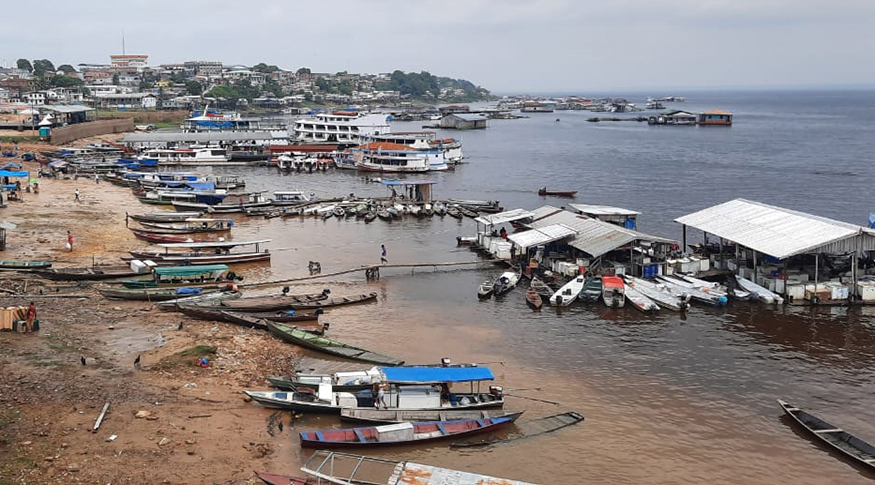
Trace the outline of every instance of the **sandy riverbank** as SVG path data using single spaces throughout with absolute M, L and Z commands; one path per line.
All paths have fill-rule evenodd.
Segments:
M 254 483 L 253 468 L 294 474 L 299 450 L 290 438 L 290 415 L 273 412 L 244 401 L 241 388 L 263 386 L 264 376 L 290 371 L 296 350 L 263 332 L 227 325 L 183 319 L 179 314 L 161 312 L 145 302 L 118 302 L 101 298 L 92 284 L 47 282 L 24 274 L 3 273 L 0 288 L 21 293 L 50 295 L 75 293 L 76 298 L 35 298 L 42 330 L 37 334 L 0 333 L 0 438 L 0 483 Z M 58 265 L 90 265 L 92 261 L 116 264 L 123 250 L 137 244 L 124 226 L 124 211 L 143 210 L 126 189 L 85 179 L 69 180 L 44 179 L 39 194 L 25 193 L 23 202 L 12 202 L 0 212 L 0 219 L 18 225 L 10 232 L 3 259 L 18 260 L 51 259 Z M 2 295 L 0 306 L 27 305 L 31 298 Z M 108 414 L 96 434 L 90 430 L 105 402 L 111 403 Z M 212 367 L 203 370 L 193 365 L 196 355 L 205 352 L 212 361 Z M 75 235 L 74 251 L 64 250 L 66 229 Z M 82 203 L 73 202 L 73 191 L 80 188 Z M 25 169 L 37 173 L 36 163 L 24 163 Z M 138 370 L 132 362 L 140 354 L 143 368 Z M 137 411 L 148 411 L 149 417 L 135 418 Z M 285 419 L 285 433 L 277 424 Z

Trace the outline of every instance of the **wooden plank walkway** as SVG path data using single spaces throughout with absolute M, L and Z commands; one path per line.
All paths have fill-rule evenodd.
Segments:
M 452 262 L 420 263 L 394 264 L 379 264 L 367 265 L 345 270 L 284 279 L 261 282 L 247 283 L 238 285 L 239 288 L 247 288 L 263 286 L 268 286 L 319 279 L 375 269 L 410 268 L 410 269 L 430 267 L 434 269 L 448 267 L 487 264 L 504 262 L 500 259 L 487 259 L 474 261 Z

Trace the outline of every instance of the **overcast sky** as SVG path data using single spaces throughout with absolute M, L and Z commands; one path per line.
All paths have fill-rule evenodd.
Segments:
M 190 60 L 220 60 L 227 64 L 254 64 L 262 61 L 292 70 L 305 65 L 318 72 L 384 72 L 400 69 L 468 79 L 495 92 L 581 92 L 625 89 L 875 85 L 875 0 L 321 0 L 314 1 L 164 0 L 137 1 L 91 0 L 84 2 L 44 0 L 37 2 L 4 2 L 0 44 L 0 62 L 9 65 L 22 56 L 29 59 L 48 58 L 56 64 L 108 63 L 110 54 L 121 53 L 121 37 L 124 29 L 127 53 L 149 54 L 152 65 Z

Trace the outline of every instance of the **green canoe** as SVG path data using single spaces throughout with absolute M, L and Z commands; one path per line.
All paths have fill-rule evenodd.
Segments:
M 401 365 L 404 361 L 355 347 L 341 342 L 307 332 L 291 326 L 269 321 L 264 321 L 271 333 L 277 337 L 289 343 L 334 355 L 360 361 L 386 365 Z

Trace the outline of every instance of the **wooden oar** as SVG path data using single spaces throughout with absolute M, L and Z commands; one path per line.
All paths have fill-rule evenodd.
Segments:
M 533 401 L 542 402 L 559 406 L 561 404 L 557 402 L 546 400 L 515 395 L 507 394 L 503 394 L 506 396 L 514 397 L 531 400 Z

